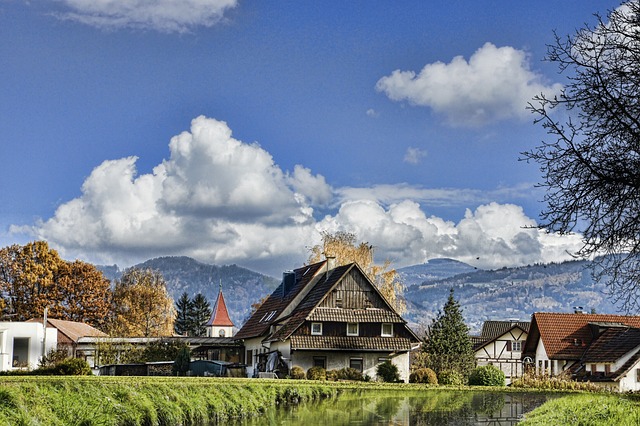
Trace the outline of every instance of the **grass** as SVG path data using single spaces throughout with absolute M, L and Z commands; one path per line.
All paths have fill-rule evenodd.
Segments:
M 272 381 L 241 379 L 129 377 L 5 377 L 0 386 L 0 425 L 74 425 L 78 426 L 101 425 L 155 426 L 168 425 L 207 425 L 223 419 L 258 416 L 274 405 L 285 405 L 336 397 L 340 389 L 320 382 Z
M 518 425 L 527 426 L 548 425 L 599 426 L 615 425 L 620 426 L 635 426 L 640 425 L 640 401 L 637 396 L 603 393 L 574 393 L 549 401 L 525 415 L 525 419 Z
M 400 392 L 422 411 L 435 410 L 431 405 L 442 405 L 452 412 L 459 408 L 454 402 L 461 403 L 477 395 L 508 393 L 537 393 L 531 389 L 517 389 L 505 387 L 446 387 L 416 384 L 406 384 L 285 380 L 173 377 L 104 377 L 19 376 L 2 378 L 0 385 L 0 425 L 74 425 L 79 426 L 102 425 L 152 426 L 171 425 L 210 425 L 226 419 L 263 416 L 272 406 L 294 406 L 299 403 L 316 402 L 329 399 L 336 408 L 336 415 L 345 415 L 342 400 L 349 406 L 353 400 L 361 404 L 364 397 Z M 614 394 L 574 392 L 570 394 L 562 394 L 526 415 L 525 425 L 557 424 L 588 425 L 640 425 L 640 398 Z M 299 410 L 314 410 L 314 404 L 304 404 Z

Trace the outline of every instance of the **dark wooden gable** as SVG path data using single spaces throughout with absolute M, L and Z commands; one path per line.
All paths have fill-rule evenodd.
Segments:
M 378 291 L 372 285 L 359 268 L 352 268 L 337 284 L 326 296 L 325 298 L 318 306 L 322 308 L 364 309 L 368 308 L 389 309 L 388 305 L 382 298 Z

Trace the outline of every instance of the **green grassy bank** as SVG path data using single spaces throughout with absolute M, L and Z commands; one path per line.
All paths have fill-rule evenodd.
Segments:
M 0 381 L 0 425 L 132 425 L 207 425 L 226 418 L 258 415 L 276 404 L 287 404 L 333 398 L 339 394 L 339 387 L 327 385 L 321 382 L 269 381 L 243 379 L 128 377 L 1 377 Z
M 525 415 L 525 420 L 519 424 L 523 426 L 552 425 L 598 426 L 616 425 L 621 426 L 635 426 L 640 425 L 640 397 L 636 395 L 627 395 L 600 393 L 574 393 L 549 401 Z

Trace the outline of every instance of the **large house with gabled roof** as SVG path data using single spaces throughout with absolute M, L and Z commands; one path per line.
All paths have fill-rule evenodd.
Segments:
M 334 267 L 334 258 L 323 261 L 284 273 L 282 283 L 265 301 L 241 328 L 235 337 L 244 340 L 248 375 L 257 377 L 263 374 L 269 374 L 279 369 L 298 366 L 306 370 L 317 365 L 328 370 L 350 367 L 374 378 L 377 365 L 387 360 L 397 365 L 402 380 L 409 381 L 409 352 L 419 346 L 419 339 L 408 327 L 405 321 L 389 304 L 356 263 Z
M 539 374 L 547 374 L 552 376 L 567 374 L 576 379 L 598 383 L 615 390 L 624 391 L 640 391 L 640 316 L 629 316 L 605 314 L 565 313 L 550 313 L 540 312 L 533 314 L 529 332 L 522 355 L 524 364 L 529 365 Z

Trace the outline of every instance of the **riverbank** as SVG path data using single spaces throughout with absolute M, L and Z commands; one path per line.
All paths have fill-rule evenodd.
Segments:
M 530 404 L 531 397 L 524 398 L 517 394 L 531 394 L 542 403 L 546 398 L 541 399 L 535 395 L 555 395 L 553 399 L 526 415 L 525 425 L 532 426 L 545 424 L 626 425 L 640 425 L 640 401 L 636 398 L 612 394 L 573 393 L 540 391 L 530 389 L 466 387 L 436 387 L 427 385 L 350 382 L 326 382 L 299 380 L 277 380 L 175 377 L 68 377 L 55 376 L 51 377 L 3 377 L 0 386 L 0 425 L 149 425 L 206 425 L 233 418 L 259 418 L 268 412 L 273 415 L 272 407 L 330 400 L 330 406 L 339 407 L 342 400 L 348 407 L 390 393 L 395 394 L 394 402 L 386 401 L 388 411 L 401 410 L 397 404 L 405 404 L 409 412 L 434 420 L 433 416 L 450 416 L 468 412 L 470 406 L 479 406 L 481 413 L 489 418 L 503 415 L 505 410 L 519 417 L 524 412 L 517 409 L 514 401 L 523 406 Z M 373 401 L 371 405 L 363 406 L 367 414 L 381 402 Z M 315 404 L 304 404 L 304 410 L 316 411 Z M 336 415 L 343 418 L 348 408 L 340 408 Z
M 525 415 L 525 420 L 519 424 L 523 426 L 555 425 L 614 426 L 635 426 L 640 425 L 640 395 L 626 395 L 602 393 L 573 393 L 568 395 L 549 401 Z
M 174 377 L 161 378 L 156 377 L 3 377 L 0 386 L 0 425 L 131 425 L 207 425 L 227 418 L 257 416 L 274 405 L 294 404 L 337 397 L 340 388 L 320 382 L 307 382 L 243 379 L 188 378 Z

